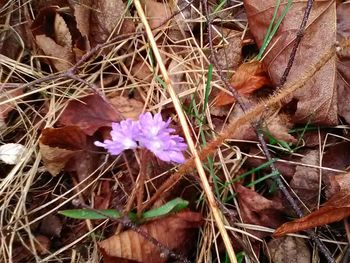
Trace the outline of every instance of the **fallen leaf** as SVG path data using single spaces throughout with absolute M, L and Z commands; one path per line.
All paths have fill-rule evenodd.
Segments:
M 350 51 L 346 51 L 338 54 L 337 69 L 337 86 L 338 110 L 339 115 L 343 117 L 350 124 L 350 105 L 348 99 L 350 92 Z M 347 3 L 343 3 L 338 5 L 337 10 L 337 40 L 340 41 L 346 38 L 350 38 L 350 21 L 348 15 L 350 11 L 350 5 Z
M 232 76 L 231 81 L 232 86 L 237 90 L 240 95 L 248 95 L 257 90 L 263 87 L 271 84 L 270 80 L 267 75 L 262 64 L 258 61 L 253 61 L 248 63 L 244 63 L 240 65 L 234 75 Z M 223 106 L 231 104 L 235 101 L 234 97 L 227 93 L 228 92 L 221 91 L 215 99 L 214 106 Z
M 110 127 L 112 122 L 117 122 L 122 120 L 122 116 L 119 115 L 117 110 L 113 106 L 102 99 L 99 95 L 94 94 L 78 99 L 80 100 L 71 100 L 61 115 L 59 119 L 59 123 L 66 126 L 77 126 L 84 132 L 88 135 L 93 135 L 99 128 L 104 127 Z M 120 105 L 116 105 L 117 107 Z
M 121 96 L 111 97 L 110 100 L 111 104 L 115 107 L 122 116 L 122 117 L 126 119 L 129 118 L 134 120 L 138 119 L 139 115 L 143 112 L 144 107 L 143 103 L 137 100 L 133 99 L 129 99 Z
M 68 126 L 61 128 L 47 128 L 42 131 L 39 141 L 40 153 L 41 153 L 45 168 L 49 171 L 52 176 L 56 176 L 66 165 L 72 157 L 76 154 L 81 154 L 87 145 L 87 138 L 83 131 L 79 128 L 75 126 Z
M 269 116 L 265 120 L 263 130 L 267 132 L 272 138 L 279 140 L 289 143 L 295 143 L 298 141 L 288 132 L 293 125 L 288 115 L 282 114 L 269 114 L 265 113 L 262 117 L 260 116 L 256 117 L 256 121 L 258 121 L 265 117 L 263 116 Z M 255 140 L 257 137 L 256 132 L 253 128 L 251 124 L 245 124 L 240 127 L 239 131 L 234 132 L 231 136 L 231 138 L 242 140 Z M 242 109 L 235 107 L 231 113 L 229 121 L 234 121 L 238 117 L 243 115 Z M 254 102 L 250 100 L 252 106 Z
M 45 255 L 50 253 L 49 249 L 50 249 L 51 244 L 51 240 L 47 237 L 42 235 L 39 235 L 35 236 L 35 243 L 36 251 L 37 251 L 39 255 Z
M 58 45 L 72 49 L 72 37 L 68 27 L 62 16 L 57 13 L 56 12 L 54 23 L 54 35 L 55 41 Z
M 237 183 L 236 191 L 238 195 L 238 200 L 240 208 L 242 219 L 244 223 L 253 224 L 261 226 L 269 227 L 274 228 L 278 226 L 282 223 L 282 212 L 284 208 L 281 203 L 276 201 L 270 200 L 262 196 L 256 192 Z M 255 236 L 262 237 L 266 236 L 266 233 L 260 232 L 254 232 Z
M 48 214 L 50 215 L 45 216 L 41 222 L 40 225 L 39 232 L 44 235 L 51 238 L 52 237 L 60 237 L 60 236 L 62 229 L 62 223 L 58 216 L 52 214 Z
M 278 263 L 311 263 L 311 254 L 310 250 L 305 241 L 301 238 L 288 236 L 286 237 L 274 239 L 268 242 L 269 254 L 271 262 Z
M 236 69 L 241 63 L 242 57 L 241 52 L 242 54 L 242 42 L 241 38 L 242 32 L 226 28 L 215 26 L 213 30 L 214 36 L 213 43 L 219 45 L 221 42 L 222 48 L 218 49 L 216 53 L 216 57 L 219 65 L 221 69 L 228 70 Z
M 293 233 L 316 227 L 336 222 L 342 220 L 350 215 L 350 193 L 348 189 L 346 191 L 342 191 L 337 193 L 318 210 L 315 211 L 306 216 L 291 222 L 288 222 L 279 227 L 274 233 L 273 236 L 277 237 L 282 236 L 289 233 Z
M 159 242 L 177 253 L 181 253 L 182 255 L 186 255 L 194 244 L 194 230 L 200 226 L 202 222 L 202 216 L 198 213 L 186 211 L 155 220 L 140 227 L 143 231 L 147 232 Z M 103 241 L 99 242 L 99 244 L 104 256 L 104 260 L 108 260 L 108 262 L 120 262 L 119 259 L 126 259 L 141 262 L 152 262 L 156 263 L 165 262 L 168 260 L 155 245 L 136 232 L 131 230 L 127 230 L 118 235 L 115 235 Z
M 59 45 L 52 39 L 44 35 L 37 35 L 35 38 L 37 46 L 42 49 L 45 55 L 49 56 L 50 61 L 53 65 L 58 71 L 64 71 L 70 68 L 74 63 L 74 57 L 72 52 L 70 48 L 66 47 L 63 47 Z
M 350 142 L 345 141 L 345 142 L 334 144 L 327 148 L 322 158 L 322 167 L 333 168 L 333 169 L 342 170 L 346 170 L 350 165 Z M 339 172 L 330 170 L 323 170 L 322 173 L 322 179 L 325 185 L 329 185 L 331 180 L 332 180 L 332 177 L 339 174 Z
M 75 58 L 72 49 L 73 44 L 72 41 L 72 36 L 68 27 L 68 26 L 63 18 L 58 12 L 58 6 L 49 6 L 40 10 L 38 15 L 33 23 L 31 28 L 37 45 L 43 52 L 47 56 L 49 56 L 49 60 L 52 64 L 58 71 L 62 71 L 66 70 L 72 66 L 75 62 Z
M 74 12 L 74 16 L 77 24 L 77 28 L 81 34 L 84 40 L 85 46 L 85 50 L 90 50 L 90 44 L 89 40 L 90 30 L 90 25 L 91 5 L 92 4 L 91 0 L 86 0 L 84 4 L 77 3 L 73 5 Z
M 167 3 L 165 2 L 157 2 L 153 0 L 145 0 L 147 1 L 143 1 L 145 13 L 146 16 L 149 24 L 152 29 L 160 27 L 161 25 L 169 19 L 172 13 Z M 162 26 L 164 27 L 167 25 L 165 24 Z
M 121 0 L 100 0 L 96 1 L 92 1 L 91 11 L 90 16 L 90 22 L 89 37 L 92 48 L 97 44 L 104 43 L 110 36 L 116 28 L 117 26 L 121 24 L 121 33 L 129 33 L 134 31 L 135 29 L 134 25 L 131 20 L 125 20 L 124 17 L 126 9 L 125 3 Z M 88 31 L 84 29 L 85 33 Z M 79 27 L 82 28 L 82 26 Z
M 0 109 L 0 131 L 4 130 L 7 126 L 5 121 L 9 113 L 16 107 L 16 103 L 15 98 L 18 96 L 23 94 L 23 89 L 21 88 L 15 88 L 17 89 L 7 90 L 9 89 L 4 89 L 0 96 L 0 104 L 1 102 Z M 14 99 L 12 102 L 2 103 L 5 101 L 10 99 Z
M 350 173 L 343 173 L 345 174 L 341 174 L 335 175 L 330 177 L 329 180 L 328 184 L 326 186 L 326 196 L 329 197 L 334 195 L 340 192 L 345 191 L 349 191 L 350 193 Z
M 321 187 L 319 182 L 320 178 L 319 169 L 305 166 L 301 165 L 297 165 L 295 173 L 290 183 L 291 187 L 303 203 L 311 210 L 312 210 L 316 207 L 318 203 L 319 187 Z M 311 150 L 301 159 L 300 163 L 307 164 L 317 166 L 319 165 L 319 151 L 315 150 Z
M 94 209 L 107 209 L 109 206 L 112 195 L 112 188 L 109 181 L 102 181 L 100 185 L 99 192 L 95 195 L 94 200 Z
M 306 122 L 310 120 L 314 123 L 329 125 L 337 124 L 337 93 L 335 85 L 336 59 L 332 58 L 309 80 L 303 88 L 297 91 L 288 99 L 297 105 L 294 115 L 295 122 Z M 314 2 L 310 16 L 302 39 L 295 58 L 294 63 L 287 80 L 287 83 L 296 81 L 319 60 L 322 55 L 332 47 L 336 40 L 336 1 L 331 1 L 319 0 Z M 286 67 L 296 37 L 296 33 L 300 25 L 306 7 L 307 1 L 302 1 L 293 3 L 274 37 L 267 48 L 268 52 L 264 58 L 263 62 L 267 69 L 273 83 L 278 86 L 281 77 Z M 263 44 L 266 31 L 270 23 L 276 4 L 275 0 L 262 1 L 252 0 L 245 0 L 244 4 L 249 24 L 250 29 L 259 47 Z M 281 15 L 282 11 L 286 4 L 285 0 L 280 6 L 277 17 Z

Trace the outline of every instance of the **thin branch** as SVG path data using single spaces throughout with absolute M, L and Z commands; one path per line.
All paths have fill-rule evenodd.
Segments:
M 312 9 L 313 4 L 313 0 L 308 0 L 307 3 L 306 10 L 305 10 L 303 18 L 298 31 L 296 37 L 290 56 L 287 65 L 283 74 L 280 80 L 280 82 L 279 86 L 282 86 L 286 81 L 291 69 L 293 65 L 297 50 L 304 35 L 305 30 L 308 19 Z

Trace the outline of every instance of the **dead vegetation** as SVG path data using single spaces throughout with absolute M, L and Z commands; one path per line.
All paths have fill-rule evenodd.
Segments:
M 349 88 L 350 4 L 345 1 L 230 1 L 146 0 L 142 1 L 102 0 L 94 1 L 40 0 L 24 1 L 0 1 L 0 128 L 1 134 L 0 157 L 1 242 L 0 253 L 3 262 L 178 262 L 348 262 L 350 232 L 347 218 L 350 214 L 349 175 Z M 183 164 L 161 161 L 152 151 L 128 148 L 117 156 L 110 155 L 94 142 L 109 139 L 112 124 L 128 119 L 136 121 L 144 112 L 161 113 L 164 120 L 171 118 L 170 128 L 186 140 L 188 147 Z

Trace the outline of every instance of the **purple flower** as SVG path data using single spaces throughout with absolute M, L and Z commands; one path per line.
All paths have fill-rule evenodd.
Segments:
M 170 117 L 165 123 L 159 113 L 153 116 L 150 112 L 139 115 L 139 121 L 133 121 L 130 119 L 120 122 L 120 124 L 114 123 L 112 125 L 112 129 L 111 134 L 112 140 L 105 140 L 104 143 L 99 142 L 95 142 L 95 145 L 106 148 L 111 155 L 117 155 L 126 149 L 134 149 L 139 146 L 148 149 L 160 159 L 167 162 L 183 163 L 185 160 L 183 153 L 187 148 L 187 146 L 182 137 L 172 134 L 175 130 L 169 127 L 171 121 Z
M 164 122 L 162 118 L 160 112 L 153 117 L 150 112 L 139 116 L 139 127 L 142 131 L 139 135 L 138 141 L 141 146 L 146 148 L 152 152 L 160 159 L 164 161 L 169 162 L 183 163 L 185 160 L 184 156 L 182 152 L 186 150 L 187 146 L 184 142 L 183 138 L 177 135 L 170 135 L 175 130 L 169 127 L 171 121 L 170 117 L 167 122 Z
M 97 146 L 107 149 L 110 154 L 115 155 L 119 155 L 123 151 L 127 149 L 134 149 L 138 146 L 135 139 L 139 136 L 140 132 L 139 127 L 135 122 L 129 119 L 116 123 L 112 123 L 112 129 L 110 133 L 113 140 L 106 140 L 102 143 L 97 141 L 94 144 Z

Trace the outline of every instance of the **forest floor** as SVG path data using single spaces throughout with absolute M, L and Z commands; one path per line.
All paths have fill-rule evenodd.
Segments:
M 226 262 L 342 262 L 350 262 L 350 226 L 347 218 L 350 214 L 350 24 L 350 1 L 208 0 L 84 0 L 78 1 L 58 0 L 0 1 L 0 204 L 1 262 Z

